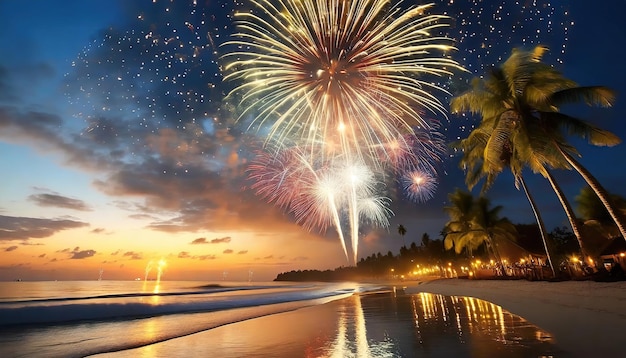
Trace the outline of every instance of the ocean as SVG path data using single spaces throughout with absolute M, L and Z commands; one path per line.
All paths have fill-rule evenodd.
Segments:
M 94 356 L 99 358 L 172 357 L 364 357 L 566 357 L 553 343 L 550 334 L 491 303 L 473 298 L 436 295 L 427 293 L 405 294 L 401 287 L 351 283 L 223 282 L 216 283 L 167 281 L 55 281 L 51 282 L 0 282 L 0 357 L 79 357 Z
M 346 297 L 357 291 L 359 287 L 353 284 L 301 284 L 268 282 L 264 283 L 221 282 L 215 283 L 168 281 L 155 282 L 151 281 L 50 281 L 46 282 L 0 282 L 0 357 L 78 357 L 139 347 L 207 330 L 223 325 L 256 317 L 282 312 Z

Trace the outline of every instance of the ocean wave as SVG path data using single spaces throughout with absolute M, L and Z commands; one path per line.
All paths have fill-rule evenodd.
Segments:
M 205 290 L 191 291 L 157 292 L 141 292 L 121 293 L 85 296 L 69 297 L 61 297 L 21 300 L 0 301 L 0 308 L 7 305 L 24 304 L 45 304 L 55 302 L 86 300 L 105 299 L 127 298 L 156 297 L 181 296 L 204 295 L 211 293 L 221 293 L 235 291 L 244 291 L 266 289 L 282 288 L 282 286 L 225 286 L 214 284 L 208 285 L 196 286 L 195 289 L 203 289 Z
M 94 320 L 99 321 L 116 321 L 165 315 L 207 312 L 288 302 L 317 299 L 342 295 L 358 291 L 357 287 L 325 286 L 315 286 L 304 288 L 277 289 L 273 287 L 269 290 L 264 292 L 268 287 L 262 286 L 252 287 L 247 286 L 234 288 L 214 288 L 210 291 L 174 292 L 155 294 L 138 293 L 106 295 L 77 298 L 59 298 L 44 300 L 35 300 L 9 305 L 0 305 L 0 327 L 16 325 L 52 325 Z M 231 295 L 214 295 L 218 293 L 225 293 L 238 290 Z M 152 299 L 156 302 L 143 302 Z

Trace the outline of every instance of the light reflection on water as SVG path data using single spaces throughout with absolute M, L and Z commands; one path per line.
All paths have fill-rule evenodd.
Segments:
M 267 316 L 219 327 L 203 332 L 137 349 L 105 355 L 101 357 L 207 356 L 232 357 L 328 357 L 334 358 L 403 357 L 497 357 L 517 358 L 525 357 L 567 357 L 555 346 L 550 334 L 491 303 L 474 298 L 444 296 L 425 293 L 406 295 L 400 291 L 396 292 L 352 296 L 330 303 Z M 185 320 L 193 320 L 193 315 L 189 315 Z
M 495 304 L 471 297 L 453 297 L 424 293 L 410 295 L 380 294 L 361 297 L 356 295 L 341 301 L 338 307 L 336 338 L 325 348 L 317 350 L 320 354 L 305 355 L 309 357 L 509 357 L 535 357 L 554 356 L 561 357 L 566 355 L 556 348 L 550 334 L 516 316 L 511 314 Z M 316 351 L 315 347 L 307 347 L 306 352 Z

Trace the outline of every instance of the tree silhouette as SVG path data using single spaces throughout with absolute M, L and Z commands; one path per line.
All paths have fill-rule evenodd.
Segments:
M 406 247 L 406 244 L 404 240 L 404 237 L 407 231 L 405 227 L 401 224 L 399 225 L 398 226 L 398 232 L 401 236 L 402 237 L 404 246 Z

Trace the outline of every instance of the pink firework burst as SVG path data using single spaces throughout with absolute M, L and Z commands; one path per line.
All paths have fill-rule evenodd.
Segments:
M 425 202 L 432 198 L 436 189 L 436 180 L 433 175 L 426 171 L 420 170 L 412 170 L 404 173 L 401 178 L 401 185 L 406 195 L 411 201 L 418 202 Z

